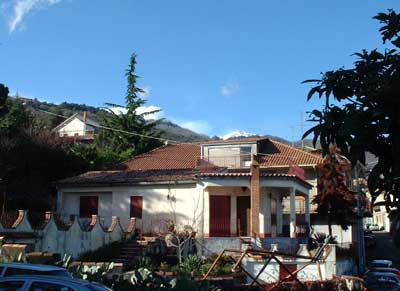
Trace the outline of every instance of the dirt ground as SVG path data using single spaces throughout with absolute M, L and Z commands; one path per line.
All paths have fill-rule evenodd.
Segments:
M 376 246 L 373 248 L 367 248 L 366 251 L 367 263 L 375 259 L 382 259 L 391 260 L 395 268 L 400 268 L 400 248 L 396 248 L 393 243 L 393 241 L 389 233 L 381 231 L 373 232 L 376 238 Z

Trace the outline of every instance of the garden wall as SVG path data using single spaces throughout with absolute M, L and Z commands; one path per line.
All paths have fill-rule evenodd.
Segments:
M 131 219 L 130 224 L 125 229 L 120 225 L 118 217 L 113 216 L 109 225 L 103 225 L 99 220 L 97 215 L 93 215 L 90 219 L 85 220 L 81 220 L 73 215 L 67 223 L 59 219 L 56 215 L 50 212 L 43 213 L 42 215 L 29 215 L 27 211 L 20 210 L 16 213 L 10 213 L 3 215 L 0 221 L 0 235 L 2 236 L 3 243 L 26 244 L 28 250 L 32 251 L 49 252 L 64 254 L 69 254 L 76 258 L 81 253 L 94 250 L 109 243 L 130 237 L 133 233 L 135 228 L 135 220 Z

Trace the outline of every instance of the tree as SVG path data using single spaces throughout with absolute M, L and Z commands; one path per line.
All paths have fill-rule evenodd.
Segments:
M 341 226 L 343 229 L 347 229 L 350 224 L 354 223 L 356 206 L 355 193 L 349 189 L 350 182 L 351 164 L 346 158 L 339 154 L 336 146 L 331 146 L 328 154 L 324 158 L 323 162 L 318 165 L 319 177 L 317 185 L 318 193 L 314 198 L 313 203 L 318 205 L 317 211 L 320 216 L 327 218 L 329 234 L 332 238 L 332 223 L 334 222 Z
M 176 248 L 179 264 L 182 264 L 183 260 L 183 256 L 186 255 L 192 254 L 195 247 L 195 241 L 196 232 L 191 225 L 184 225 L 183 227 L 179 227 L 171 220 L 166 221 L 168 233 L 164 239 L 166 243 L 167 247 L 172 247 Z
M 342 153 L 349 158 L 354 166 L 359 161 L 365 164 L 365 153 L 370 152 L 378 158 L 378 162 L 373 168 L 368 178 L 368 187 L 374 202 L 378 195 L 383 194 L 385 199 L 384 204 L 392 219 L 399 214 L 398 210 L 400 205 L 400 58 L 399 50 L 400 46 L 400 15 L 391 9 L 386 13 L 379 13 L 374 18 L 382 23 L 380 30 L 383 42 L 386 46 L 384 51 L 380 52 L 376 49 L 368 51 L 364 50 L 354 54 L 356 58 L 353 67 L 348 69 L 342 68 L 324 73 L 321 79 L 303 81 L 317 83 L 308 93 L 308 101 L 314 96 L 325 99 L 325 104 L 322 110 L 312 110 L 310 120 L 318 124 L 305 132 L 303 138 L 312 133 L 314 134 L 314 145 L 319 138 L 324 154 L 328 153 L 330 144 L 335 144 L 340 148 Z
M 30 118 L 29 113 L 24 110 L 22 102 L 17 99 L 13 99 L 9 97 L 9 89 L 4 85 L 0 83 L 0 138 L 5 136 L 14 135 L 16 131 L 20 130 L 21 128 L 26 127 L 29 122 Z
M 9 210 L 26 209 L 39 211 L 50 210 L 54 207 L 53 201 L 55 190 L 52 184 L 56 180 L 85 171 L 88 167 L 87 163 L 71 151 L 71 143 L 50 132 L 42 130 L 41 126 L 38 127 L 38 119 L 28 111 L 19 99 L 8 97 L 9 92 L 7 87 L 0 83 L 0 177 L 5 185 L 6 198 L 2 198 L 3 210 Z
M 98 143 L 101 146 L 111 148 L 112 150 L 125 156 L 132 156 L 149 150 L 160 145 L 160 141 L 146 137 L 146 136 L 159 137 L 160 133 L 156 131 L 155 126 L 160 120 L 150 121 L 146 121 L 144 116 L 158 112 L 157 110 L 139 114 L 138 109 L 145 104 L 146 100 L 142 99 L 140 95 L 145 92 L 136 85 L 138 77 L 135 73 L 136 65 L 136 55 L 132 54 L 128 68 L 126 72 L 127 84 L 127 90 L 125 100 L 125 106 L 109 103 L 106 104 L 109 115 L 104 115 L 101 119 L 101 125 L 110 128 L 117 130 L 110 130 L 104 129 L 99 136 Z M 122 108 L 121 112 L 116 112 L 115 108 Z

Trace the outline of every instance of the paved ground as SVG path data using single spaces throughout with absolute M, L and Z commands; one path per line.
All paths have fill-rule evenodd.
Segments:
M 377 245 L 373 248 L 366 249 L 367 262 L 376 259 L 385 259 L 393 261 L 394 267 L 400 268 L 400 248 L 396 248 L 393 243 L 393 240 L 388 232 L 379 231 L 377 232 L 373 232 L 376 238 Z

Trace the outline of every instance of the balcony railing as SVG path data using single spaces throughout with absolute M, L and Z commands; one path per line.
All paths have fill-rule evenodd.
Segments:
M 233 169 L 249 168 L 251 164 L 252 160 L 252 154 L 239 154 L 237 155 L 212 156 L 200 158 L 197 163 L 198 167 L 201 169 L 208 169 L 218 167 Z

